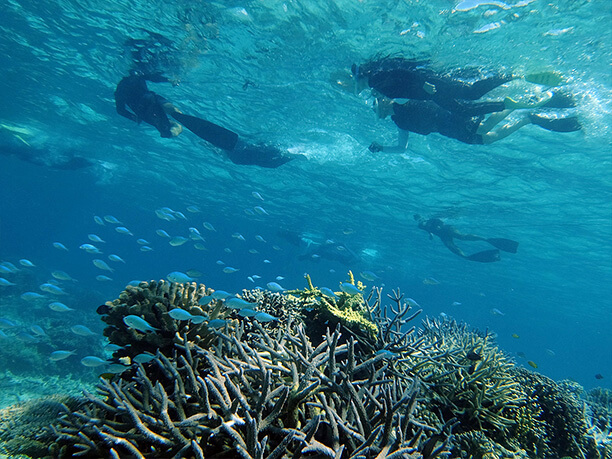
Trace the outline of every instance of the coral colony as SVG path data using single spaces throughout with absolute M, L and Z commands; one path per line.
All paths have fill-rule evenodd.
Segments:
M 104 333 L 115 347 L 113 362 L 99 380 L 98 394 L 84 393 L 84 397 L 56 396 L 15 406 L 2 411 L 0 435 L 10 453 L 37 457 L 232 458 L 437 458 L 609 458 L 612 454 L 610 427 L 611 396 L 605 390 L 589 396 L 588 405 L 571 383 L 558 383 L 514 364 L 494 343 L 494 337 L 448 319 L 425 319 L 419 327 L 411 324 L 422 311 L 398 290 L 385 297 L 377 287 L 366 295 L 364 286 L 350 275 L 337 292 L 315 287 L 308 275 L 306 289 L 278 292 L 251 290 L 235 296 L 194 283 L 146 282 L 127 287 L 117 299 L 97 309 L 107 326 Z

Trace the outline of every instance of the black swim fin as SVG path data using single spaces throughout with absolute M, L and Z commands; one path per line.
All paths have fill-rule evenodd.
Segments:
M 531 123 L 550 131 L 561 132 L 572 132 L 580 130 L 581 126 L 576 116 L 564 118 L 551 118 L 533 113 L 529 115 Z
M 481 251 L 466 257 L 465 258 L 471 261 L 482 262 L 482 263 L 495 262 L 500 260 L 500 252 L 496 248 L 491 250 Z
M 516 253 L 519 243 L 513 240 L 502 238 L 490 238 L 485 240 L 490 244 L 499 249 L 506 252 L 512 253 Z
M 194 116 L 188 115 L 176 111 L 169 114 L 185 127 L 199 137 L 219 148 L 226 150 L 233 150 L 238 140 L 238 134 L 208 121 Z

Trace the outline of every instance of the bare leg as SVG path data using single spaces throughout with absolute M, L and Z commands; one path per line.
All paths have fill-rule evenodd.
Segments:
M 484 135 L 488 133 L 498 124 L 508 116 L 512 113 L 513 109 L 509 109 L 493 113 L 486 119 L 481 122 L 477 130 L 477 134 L 485 136 Z
M 496 130 L 491 132 L 489 132 L 482 136 L 484 144 L 490 144 L 494 142 L 502 139 L 510 135 L 515 132 L 519 129 L 526 125 L 531 124 L 531 120 L 526 116 L 521 119 L 513 124 L 507 124 Z

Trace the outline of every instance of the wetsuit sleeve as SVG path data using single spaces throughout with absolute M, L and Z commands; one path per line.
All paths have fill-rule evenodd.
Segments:
M 159 83 L 170 82 L 170 80 L 161 73 L 155 73 L 151 74 L 147 74 L 142 77 L 146 80 L 155 83 Z

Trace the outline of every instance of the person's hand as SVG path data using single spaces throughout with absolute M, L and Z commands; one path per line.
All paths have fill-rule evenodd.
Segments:
M 376 142 L 371 142 L 373 143 L 369 146 L 369 150 L 374 153 L 379 152 L 380 152 L 383 150 L 383 146 Z

